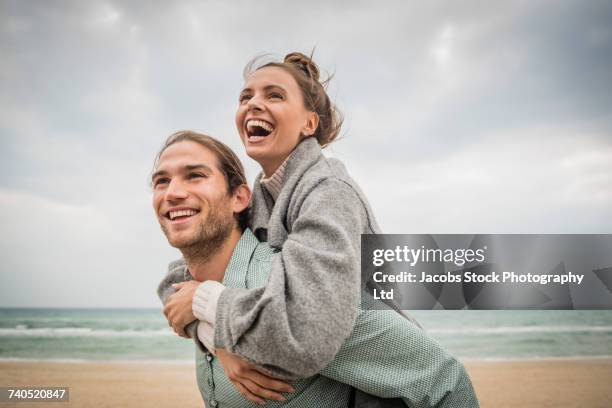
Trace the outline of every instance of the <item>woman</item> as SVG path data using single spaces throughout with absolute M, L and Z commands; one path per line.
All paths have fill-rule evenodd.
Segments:
M 226 287 L 215 281 L 206 281 L 198 286 L 193 301 L 194 315 L 208 327 L 208 334 L 199 335 L 208 349 L 216 348 L 224 369 L 237 364 L 234 354 L 244 358 L 275 376 L 285 379 L 306 378 L 321 372 L 332 360 L 353 330 L 360 299 L 360 234 L 378 232 L 378 228 L 365 198 L 339 161 L 325 158 L 320 151 L 337 137 L 342 122 L 319 79 L 319 70 L 311 59 L 299 53 L 291 53 L 280 63 L 268 63 L 260 66 L 250 63 L 245 70 L 245 86 L 240 94 L 236 125 L 247 154 L 261 165 L 262 172 L 255 182 L 251 211 L 251 228 L 259 240 L 266 242 L 279 253 L 274 256 L 266 287 L 250 289 Z M 249 395 L 248 385 L 234 382 L 244 395 Z M 250 394 L 251 401 L 257 401 L 256 395 Z
M 257 67 L 252 62 L 245 70 L 245 86 L 240 94 L 236 125 L 247 154 L 261 165 L 263 173 L 256 180 L 253 193 L 251 227 L 258 238 L 281 252 L 274 260 L 266 288 L 248 291 L 225 288 L 217 282 L 206 282 L 198 288 L 196 299 L 206 300 L 204 315 L 215 325 L 214 346 L 245 357 L 285 378 L 307 377 L 319 372 L 330 362 L 352 330 L 360 298 L 360 234 L 378 232 L 378 228 L 365 198 L 339 161 L 326 159 L 320 151 L 337 137 L 342 122 L 319 79 L 319 70 L 311 59 L 301 53 L 291 53 L 280 63 L 273 62 Z

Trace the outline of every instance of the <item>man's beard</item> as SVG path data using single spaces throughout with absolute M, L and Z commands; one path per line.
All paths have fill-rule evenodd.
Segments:
M 186 261 L 193 262 L 209 258 L 211 253 L 219 249 L 228 238 L 234 225 L 234 218 L 233 214 L 227 214 L 227 211 L 223 211 L 217 204 L 226 205 L 230 204 L 225 202 L 217 203 L 213 203 L 209 202 L 209 212 L 205 220 L 197 225 L 196 231 L 190 237 L 180 238 L 172 238 L 162 223 L 162 229 L 170 244 L 181 251 Z

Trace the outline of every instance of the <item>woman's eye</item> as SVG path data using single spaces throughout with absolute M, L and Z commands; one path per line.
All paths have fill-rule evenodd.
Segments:
M 245 95 L 240 95 L 239 100 L 239 101 L 241 104 L 246 102 L 251 99 L 251 96 L 247 94 L 243 94 Z
M 283 96 L 279 93 L 271 93 L 269 96 L 270 99 L 283 99 Z
M 201 178 L 205 177 L 205 175 L 200 173 L 190 173 L 188 176 L 189 179 Z

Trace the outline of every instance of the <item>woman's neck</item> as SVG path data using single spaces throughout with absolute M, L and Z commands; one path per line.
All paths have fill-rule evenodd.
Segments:
M 268 179 L 273 176 L 277 169 L 283 164 L 286 159 L 286 157 L 279 161 L 274 161 L 273 163 L 269 163 L 261 164 L 264 175 L 262 176 L 267 179 Z

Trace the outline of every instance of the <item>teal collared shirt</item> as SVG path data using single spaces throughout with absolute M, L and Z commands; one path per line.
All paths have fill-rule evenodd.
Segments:
M 332 361 L 320 374 L 291 383 L 297 391 L 286 395 L 287 402 L 269 401 L 265 406 L 306 407 L 347 407 L 352 386 L 370 394 L 386 398 L 401 398 L 408 407 L 478 407 L 478 403 L 470 380 L 462 364 L 450 355 L 437 343 L 409 321 L 393 310 L 372 310 L 360 309 L 353 331 Z M 226 270 L 223 282 L 225 286 L 239 288 L 256 288 L 265 286 L 274 252 L 266 243 L 260 243 L 248 228 L 239 240 Z M 212 354 L 197 349 L 197 380 L 199 389 L 208 407 L 252 407 L 257 406 L 243 397 L 225 375 L 222 367 Z M 366 305 L 376 301 L 364 294 L 361 302 Z

